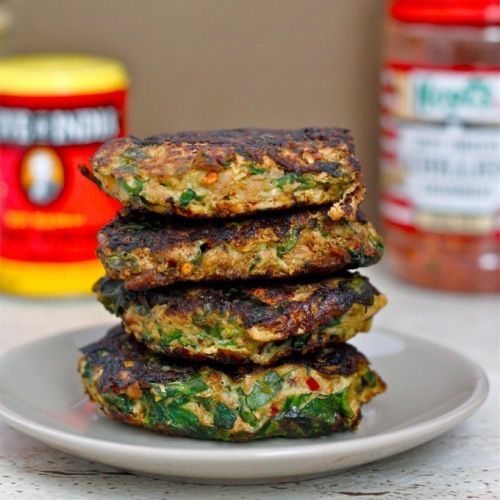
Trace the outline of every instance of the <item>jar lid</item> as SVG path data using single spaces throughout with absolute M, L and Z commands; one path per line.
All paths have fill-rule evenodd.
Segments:
M 31 55 L 19 55 L 0 58 L 0 94 L 17 95 L 52 96 L 109 92 L 126 88 L 128 84 L 128 80 L 126 71 L 121 63 L 112 59 L 76 54 L 35 54 Z
M 473 25 L 477 26 L 500 25 L 500 3 L 496 0 L 392 0 L 390 4 L 389 11 L 391 16 L 396 19 L 405 22 L 425 23 L 449 25 Z

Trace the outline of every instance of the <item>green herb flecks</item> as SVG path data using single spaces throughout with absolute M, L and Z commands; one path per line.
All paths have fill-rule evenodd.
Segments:
M 256 165 L 252 163 L 249 167 L 249 171 L 251 175 L 260 175 L 265 173 L 265 169 L 257 167 Z
M 220 324 L 216 324 L 214 325 L 204 325 L 204 329 L 208 336 L 212 338 L 221 339 L 222 328 L 221 328 Z
M 276 252 L 279 258 L 282 258 L 289 252 L 294 248 L 298 241 L 300 233 L 302 228 L 295 228 L 287 234 L 285 238 L 276 248 Z
M 106 266 L 111 269 L 117 271 L 121 270 L 122 264 L 123 259 L 118 255 L 114 254 L 115 255 L 111 255 L 106 258 Z
M 134 177 L 127 181 L 123 178 L 118 178 L 117 182 L 118 182 L 119 186 L 123 189 L 129 194 L 133 196 L 139 196 L 143 189 L 144 184 L 139 178 Z
M 162 334 L 160 337 L 160 344 L 165 347 L 167 346 L 174 341 L 180 339 L 184 335 L 182 331 L 180 330 L 174 330 L 172 333 L 168 334 Z
M 294 173 L 288 173 L 274 180 L 277 187 L 283 190 L 287 185 L 299 184 L 300 185 L 293 190 L 297 191 L 311 188 L 312 186 L 311 180 L 304 176 L 299 175 Z
M 249 267 L 249 272 L 253 272 L 257 266 L 261 263 L 262 259 L 262 256 L 257 254 L 253 259 L 253 260 Z
M 347 249 L 352 261 L 352 267 L 364 267 L 369 265 L 372 263 L 372 259 L 366 255 L 364 246 L 362 245 L 358 248 L 349 248 Z
M 370 232 L 368 234 L 368 238 L 370 242 L 376 249 L 380 254 L 383 254 L 384 250 L 384 245 L 381 239 Z
M 83 378 L 85 378 L 90 380 L 92 378 L 93 374 L 92 364 L 88 362 L 85 362 L 83 366 L 83 369 L 81 373 Z
M 333 319 L 332 319 L 325 324 L 324 323 L 323 328 L 331 328 L 337 326 L 341 323 L 341 318 L 335 318 Z
M 362 375 L 362 382 L 371 387 L 375 387 L 377 384 L 377 379 L 374 373 L 370 370 L 369 370 Z
M 203 196 L 198 195 L 195 191 L 190 188 L 187 188 L 181 195 L 179 199 L 180 204 L 182 208 L 187 208 L 187 207 L 193 200 L 200 201 L 203 199 Z
M 145 342 L 148 343 L 152 342 L 154 340 L 154 336 L 151 331 L 147 330 L 143 330 L 143 331 L 142 335 Z

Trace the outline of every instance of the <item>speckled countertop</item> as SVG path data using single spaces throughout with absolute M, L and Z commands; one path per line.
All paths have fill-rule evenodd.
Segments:
M 499 352 L 500 305 L 498 297 L 443 294 L 420 290 L 397 282 L 386 273 L 382 266 L 366 272 L 377 286 L 389 296 L 390 305 L 377 316 L 376 324 L 451 346 L 480 363 L 487 372 L 491 385 L 490 396 L 481 409 L 461 425 L 431 442 L 403 454 L 342 473 L 304 482 L 254 486 L 210 486 L 177 483 L 135 476 L 76 458 L 48 447 L 13 430 L 0 420 L 0 498 L 46 499 L 116 498 L 139 499 L 201 499 L 210 498 L 250 499 L 273 498 L 293 499 L 350 498 L 469 498 L 500 499 L 500 463 Z M 93 299 L 46 302 L 4 297 L 0 297 L 0 352 L 27 341 L 63 331 L 113 321 Z

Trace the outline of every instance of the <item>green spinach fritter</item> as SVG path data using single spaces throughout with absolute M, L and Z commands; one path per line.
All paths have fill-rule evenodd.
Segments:
M 124 329 L 153 351 L 185 359 L 212 360 L 223 363 L 238 363 L 251 362 L 263 365 L 269 365 L 286 356 L 316 351 L 334 342 L 344 342 L 359 332 L 369 330 L 372 316 L 385 305 L 387 299 L 359 274 L 347 274 L 315 282 L 305 281 L 293 284 L 273 284 L 224 287 L 217 286 L 160 288 L 143 291 L 127 291 L 121 282 L 102 277 L 93 288 L 100 302 L 111 312 L 122 318 Z
M 359 163 L 355 157 L 352 139 L 347 130 L 335 128 L 308 128 L 297 130 L 238 129 L 160 135 L 142 140 L 132 137 L 114 139 L 102 145 L 91 160 L 94 175 L 101 188 L 129 208 L 140 209 L 166 214 L 176 214 L 189 217 L 228 217 L 296 206 L 311 206 L 332 205 L 330 216 L 336 219 L 354 214 L 364 195 L 365 189 L 361 181 Z
M 327 207 L 313 210 L 306 209 L 265 216 L 251 217 L 238 220 L 214 220 L 207 222 L 174 219 L 136 212 L 118 217 L 102 228 L 98 235 L 98 254 L 110 278 L 123 280 L 127 289 L 145 289 L 179 282 L 220 281 L 256 278 L 281 278 L 305 275 L 330 273 L 370 265 L 379 261 L 383 251 L 382 241 L 372 225 L 358 215 L 355 221 L 344 219 L 333 221 L 327 214 Z
M 385 384 L 375 372 L 371 370 L 365 357 L 349 344 L 339 344 L 316 355 L 289 360 L 269 368 L 246 365 L 233 369 L 193 363 L 187 364 L 169 359 L 147 351 L 118 328 L 111 331 L 104 339 L 82 349 L 83 355 L 78 366 L 86 391 L 108 416 L 119 421 L 176 436 L 227 441 L 245 441 L 264 438 L 281 437 L 293 438 L 326 435 L 339 430 L 355 429 L 361 418 L 361 405 L 385 390 Z

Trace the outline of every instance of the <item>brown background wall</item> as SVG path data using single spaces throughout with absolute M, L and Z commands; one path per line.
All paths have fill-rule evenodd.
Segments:
M 381 32 L 384 4 L 382 0 L 16 0 L 8 3 L 15 23 L 5 46 L 8 53 L 35 51 L 78 51 L 114 56 L 124 61 L 130 72 L 132 80 L 130 116 L 131 133 L 141 136 L 166 131 L 245 126 L 291 127 L 309 125 L 341 125 L 352 129 L 369 187 L 368 213 L 374 213 L 376 194 L 375 180 L 377 145 L 377 114 L 378 68 L 381 46 Z

